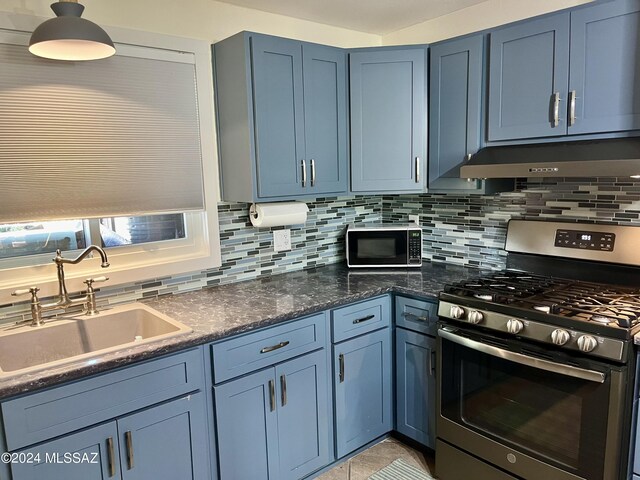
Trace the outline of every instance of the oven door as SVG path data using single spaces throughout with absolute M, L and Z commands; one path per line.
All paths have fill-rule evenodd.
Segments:
M 408 265 L 408 230 L 397 230 L 383 229 L 379 230 L 371 229 L 365 229 L 363 230 L 348 230 L 346 236 L 347 261 L 349 267 L 400 267 Z
M 441 324 L 439 331 L 439 374 L 437 434 L 439 438 L 516 476 L 526 479 L 562 480 L 567 479 L 619 479 L 626 463 L 621 455 L 622 417 L 626 368 L 580 359 L 523 342 Z

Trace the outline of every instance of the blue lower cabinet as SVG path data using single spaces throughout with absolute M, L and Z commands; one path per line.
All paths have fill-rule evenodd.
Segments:
M 322 350 L 287 362 L 276 366 L 279 462 L 280 468 L 279 480 L 292 480 L 302 478 L 333 461 L 332 452 L 333 439 L 330 385 L 328 380 L 327 355 L 326 351 Z
M 338 459 L 361 447 L 392 430 L 393 426 L 393 413 L 391 337 L 390 329 L 386 328 L 337 344 L 333 346 L 334 356 L 335 422 L 336 434 L 336 450 Z
M 215 387 L 214 391 L 216 407 L 218 450 L 218 457 L 220 480 L 249 480 L 278 479 L 277 444 L 277 423 L 274 369 L 269 368 Z
M 436 340 L 432 337 L 397 327 L 395 344 L 396 348 L 396 401 L 397 423 L 396 430 L 402 434 L 430 448 L 435 448 L 435 402 Z
M 261 479 L 290 480 L 300 479 L 330 463 L 333 459 L 331 455 L 332 440 L 330 394 L 326 351 L 321 350 L 288 361 L 250 375 L 214 387 L 216 410 L 220 480 L 257 480 Z
M 120 464 L 123 480 L 179 479 L 184 480 L 205 480 L 211 478 L 209 467 L 206 413 L 203 393 L 197 393 L 118 419 L 119 444 L 121 449 Z
M 118 455 L 118 435 L 116 421 L 105 424 L 101 425 L 17 452 L 15 460 L 11 466 L 13 480 L 95 480 L 122 479 Z

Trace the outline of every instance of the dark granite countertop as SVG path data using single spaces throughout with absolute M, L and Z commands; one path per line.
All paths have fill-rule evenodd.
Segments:
M 214 341 L 237 334 L 250 331 L 389 292 L 436 299 L 445 284 L 479 275 L 482 271 L 470 268 L 428 262 L 421 269 L 360 271 L 347 269 L 344 264 L 340 264 L 215 287 L 188 293 L 167 296 L 143 302 L 153 308 L 192 328 L 193 333 L 109 353 L 88 361 L 71 363 L 55 368 L 0 380 L 0 399 L 50 386 L 102 372 L 143 360 Z

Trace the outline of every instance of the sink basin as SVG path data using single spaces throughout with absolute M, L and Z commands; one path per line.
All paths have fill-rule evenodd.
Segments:
M 189 333 L 191 329 L 143 304 L 131 304 L 112 308 L 91 316 L 83 314 L 65 315 L 52 320 L 41 327 L 24 326 L 0 332 L 0 379 L 16 375 L 28 373 L 86 359 L 88 364 L 95 362 L 100 355 L 134 346 Z

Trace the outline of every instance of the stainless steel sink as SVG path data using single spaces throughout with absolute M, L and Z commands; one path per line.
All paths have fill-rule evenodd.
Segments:
M 40 327 L 25 326 L 0 332 L 0 379 L 32 372 L 86 359 L 88 362 L 97 361 L 102 354 L 184 334 L 193 330 L 143 304 L 131 304 L 116 307 L 91 316 L 81 314 L 61 316 Z

